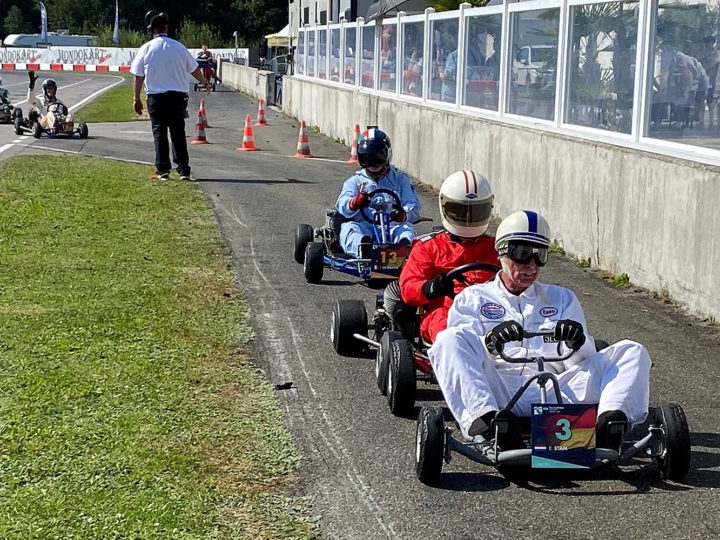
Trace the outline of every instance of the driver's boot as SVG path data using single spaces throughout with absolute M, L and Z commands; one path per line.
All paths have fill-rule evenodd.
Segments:
M 360 242 L 359 251 L 359 257 L 362 259 L 370 259 L 372 252 L 372 239 L 368 236 L 363 236 Z
M 629 425 L 627 416 L 621 410 L 606 411 L 599 415 L 596 425 L 596 447 L 614 450 L 619 450 L 622 442 L 623 434 Z

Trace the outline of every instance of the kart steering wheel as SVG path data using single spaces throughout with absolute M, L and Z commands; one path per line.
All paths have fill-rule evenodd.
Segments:
M 501 270 L 501 267 L 495 264 L 477 261 L 478 262 L 473 262 L 462 265 L 451 270 L 446 275 L 446 277 L 463 283 L 467 281 L 464 275 L 466 273 L 472 271 L 482 270 L 496 273 Z
M 384 188 L 379 188 L 368 193 L 368 199 L 371 200 L 376 196 L 382 194 L 388 194 L 393 198 L 395 203 L 398 207 L 402 207 L 401 201 L 398 195 L 394 191 Z M 370 218 L 366 211 L 366 207 L 360 208 L 360 213 L 363 219 L 369 223 L 374 224 L 375 220 Z

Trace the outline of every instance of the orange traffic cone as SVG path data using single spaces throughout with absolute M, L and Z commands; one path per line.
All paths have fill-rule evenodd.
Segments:
M 254 151 L 259 149 L 255 145 L 254 135 L 251 123 L 251 116 L 248 114 L 246 117 L 245 122 L 243 140 L 241 146 L 236 149 L 238 151 Z
M 209 144 L 206 137 L 203 125 L 202 112 L 201 110 L 198 110 L 198 119 L 196 125 L 196 135 L 190 142 L 190 144 Z
M 296 153 L 293 157 L 305 158 L 312 157 L 309 146 L 309 139 L 308 135 L 305 121 L 301 121 L 301 125 L 298 140 L 298 144 Z
M 257 120 L 254 126 L 267 126 L 268 124 L 265 117 L 265 103 L 263 99 L 260 99 L 258 103 L 258 109 Z
M 207 119 L 207 115 L 205 107 L 205 102 L 204 98 L 201 98 L 200 103 L 200 111 L 202 112 L 203 126 L 205 128 L 209 128 L 211 127 L 208 122 Z
M 346 163 L 355 163 L 355 164 L 359 163 L 358 158 L 357 149 L 358 141 L 360 130 L 359 124 L 356 124 L 352 143 L 351 148 L 351 154 L 350 158 Z

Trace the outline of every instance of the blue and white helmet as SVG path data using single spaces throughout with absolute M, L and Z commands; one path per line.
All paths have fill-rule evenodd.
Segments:
M 546 220 L 536 212 L 528 210 L 523 210 L 508 215 L 500 224 L 496 232 L 496 237 L 495 246 L 499 256 L 507 255 L 509 242 L 519 242 L 536 245 L 544 247 L 549 247 L 551 243 L 550 236 L 550 229 Z

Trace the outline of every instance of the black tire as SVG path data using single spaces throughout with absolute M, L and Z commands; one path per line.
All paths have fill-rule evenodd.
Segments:
M 34 122 L 32 125 L 32 134 L 34 138 L 38 139 L 41 137 L 42 133 L 42 129 L 39 123 L 40 122 Z
M 435 406 L 430 407 L 422 407 L 419 413 L 417 422 L 415 464 L 417 477 L 424 484 L 435 487 L 439 482 L 444 458 L 445 430 L 442 408 Z
M 380 346 L 376 352 L 376 360 L 375 371 L 377 386 L 383 396 L 387 394 L 388 375 L 392 352 L 392 342 L 403 338 L 402 333 L 395 331 L 387 331 L 380 337 Z
M 303 264 L 306 246 L 314 240 L 314 231 L 312 227 L 306 224 L 299 224 L 296 229 L 294 243 L 294 259 L 299 264 Z
M 15 116 L 14 121 L 14 130 L 16 135 L 23 135 L 24 132 L 22 128 L 23 121 L 22 117 Z
M 407 416 L 411 411 L 415 403 L 416 389 L 416 377 L 413 353 L 411 343 L 403 339 L 393 341 L 389 370 L 387 390 L 387 400 L 392 414 L 399 416 Z
M 23 113 L 21 108 L 15 107 L 13 110 L 13 118 L 18 118 L 22 119 L 23 117 Z
M 665 451 L 662 456 L 656 458 L 661 477 L 669 480 L 678 481 L 682 480 L 689 470 L 691 449 L 689 429 L 686 417 L 682 408 L 678 403 L 671 403 L 658 406 L 655 411 L 655 424 L 664 430 L 663 444 Z
M 322 279 L 324 268 L 324 251 L 323 244 L 316 242 L 310 242 L 306 247 L 305 251 L 303 269 L 307 281 L 311 283 L 319 283 Z
M 367 315 L 364 304 L 361 300 L 347 299 L 341 300 L 336 300 L 331 318 L 330 337 L 334 348 L 337 353 L 343 356 L 349 356 L 356 357 L 361 355 L 366 347 L 365 343 L 353 337 L 354 332 L 367 336 L 368 322 Z
M 79 137 L 82 139 L 86 139 L 88 136 L 89 132 L 87 124 L 83 122 L 79 124 L 78 131 Z

